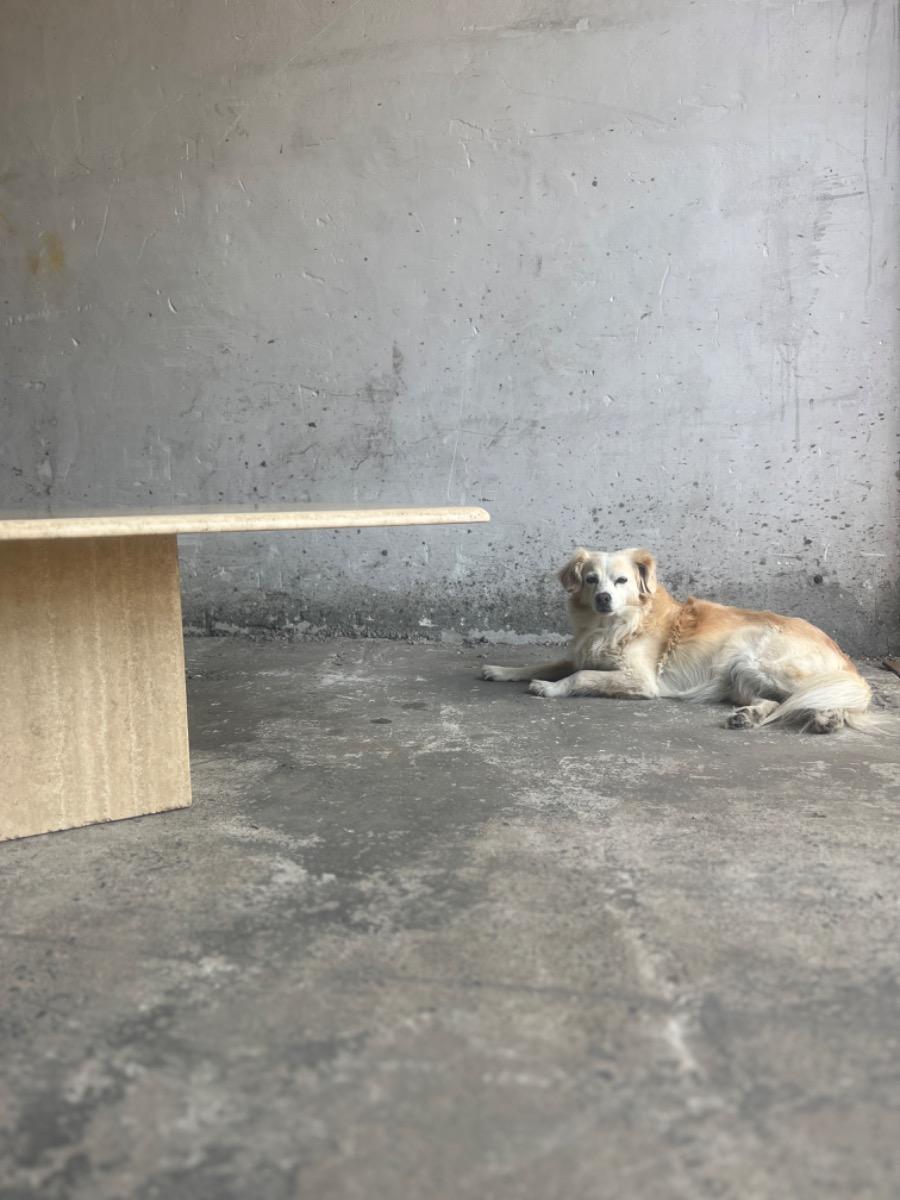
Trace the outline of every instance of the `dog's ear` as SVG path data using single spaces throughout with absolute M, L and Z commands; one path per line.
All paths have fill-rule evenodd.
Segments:
M 582 572 L 590 554 L 584 547 L 578 547 L 570 560 L 559 573 L 560 582 L 569 594 L 573 595 L 579 591 L 582 585 Z
M 639 595 L 648 596 L 653 594 L 657 588 L 656 565 L 655 557 L 647 550 L 642 548 L 634 548 L 627 551 L 627 552 L 635 566 L 638 577 Z

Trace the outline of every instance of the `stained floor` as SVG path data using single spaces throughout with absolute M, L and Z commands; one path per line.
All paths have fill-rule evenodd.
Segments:
M 723 710 L 668 702 L 546 701 L 474 677 L 484 649 L 358 641 L 290 645 L 202 639 L 188 642 L 195 798 L 194 809 L 0 846 L 0 1063 L 0 1200 L 583 1200 L 896 1198 L 900 1168 L 900 748 L 895 727 L 875 738 L 722 729 Z M 888 708 L 900 706 L 900 679 L 870 669 Z M 526 662 L 535 651 L 490 651 L 491 660 Z

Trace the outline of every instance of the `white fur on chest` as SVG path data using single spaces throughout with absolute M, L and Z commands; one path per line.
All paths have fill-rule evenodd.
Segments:
M 576 638 L 573 645 L 573 659 L 576 669 L 614 670 L 622 665 L 622 651 L 620 642 L 614 643 L 607 633 L 593 631 Z
M 616 620 L 599 621 L 590 618 L 585 622 L 576 622 L 572 650 L 573 659 L 576 669 L 613 670 L 622 668 L 629 651 L 634 649 L 634 636 L 640 623 L 640 612 L 629 613 Z

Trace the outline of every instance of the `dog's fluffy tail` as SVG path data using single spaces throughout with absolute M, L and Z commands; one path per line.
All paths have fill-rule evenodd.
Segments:
M 860 675 L 850 671 L 838 671 L 812 677 L 805 681 L 759 724 L 764 725 L 776 722 L 793 722 L 823 732 L 833 731 L 845 725 L 855 729 L 869 728 L 877 723 L 868 713 L 872 697 L 870 686 Z

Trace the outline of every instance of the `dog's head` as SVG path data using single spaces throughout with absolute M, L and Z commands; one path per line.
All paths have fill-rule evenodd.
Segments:
M 647 602 L 657 588 L 656 565 L 653 555 L 645 549 L 635 548 L 609 553 L 578 548 L 560 573 L 560 580 L 574 603 L 605 615 L 614 615 L 628 608 L 638 607 Z

